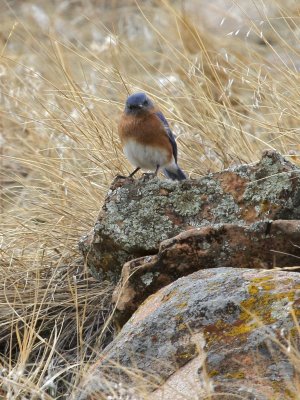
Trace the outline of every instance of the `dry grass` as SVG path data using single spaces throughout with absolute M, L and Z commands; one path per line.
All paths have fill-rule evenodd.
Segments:
M 261 11 L 259 20 L 251 19 L 241 10 L 247 30 L 242 34 L 235 31 L 226 35 L 219 24 L 213 29 L 205 28 L 197 1 L 129 1 L 46 2 L 12 1 L 0 0 L 0 83 L 1 206 L 0 325 L 0 375 L 9 399 L 39 398 L 52 399 L 69 395 L 84 373 L 86 361 L 95 356 L 94 348 L 101 349 L 114 334 L 110 325 L 98 336 L 110 311 L 111 286 L 92 280 L 77 251 L 78 238 L 92 227 L 112 178 L 119 173 L 125 173 L 131 169 L 122 154 L 116 132 L 116 124 L 127 94 L 139 90 L 146 91 L 160 106 L 169 119 L 178 139 L 181 167 L 193 178 L 230 165 L 235 162 L 255 162 L 265 148 L 275 148 L 298 163 L 299 145 L 300 86 L 299 81 L 299 9 L 294 1 L 278 0 L 271 16 Z M 196 24 L 190 6 L 199 11 Z M 261 9 L 261 2 L 252 2 L 254 9 Z M 220 20 L 227 15 L 220 13 Z

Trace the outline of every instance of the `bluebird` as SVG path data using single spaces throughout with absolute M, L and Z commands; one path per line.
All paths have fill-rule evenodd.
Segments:
M 183 180 L 187 177 L 177 164 L 177 145 L 173 134 L 167 121 L 162 112 L 159 111 L 145 93 L 136 93 L 129 96 L 126 101 L 124 112 L 119 123 L 118 130 L 125 156 L 136 169 L 129 175 L 131 177 L 140 169 L 155 171 L 153 176 L 156 176 L 160 168 L 165 176 L 173 180 Z

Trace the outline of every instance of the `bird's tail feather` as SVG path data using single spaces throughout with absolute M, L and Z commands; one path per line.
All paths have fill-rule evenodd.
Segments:
M 180 181 L 186 179 L 186 175 L 185 174 L 180 168 L 177 164 L 176 167 L 168 167 L 163 169 L 163 172 L 166 177 L 171 179 L 174 180 L 178 180 Z

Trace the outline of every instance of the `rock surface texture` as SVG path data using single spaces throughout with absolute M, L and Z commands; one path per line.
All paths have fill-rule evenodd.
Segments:
M 300 277 L 299 273 L 271 270 L 258 271 L 253 269 L 216 268 L 196 272 L 188 276 L 181 278 L 160 290 L 145 301 L 126 324 L 116 339 L 109 345 L 99 361 L 93 366 L 81 388 L 78 398 L 85 399 L 97 399 L 97 393 L 105 391 L 104 378 L 107 374 L 116 375 L 116 364 L 118 367 L 117 381 L 131 382 L 135 380 L 133 371 L 139 370 L 150 384 L 152 373 L 160 378 L 160 388 L 152 393 L 150 399 L 176 399 L 191 398 L 265 400 L 296 399 L 298 392 L 299 372 L 296 367 L 297 347 L 299 339 L 299 329 L 295 323 L 300 314 Z M 189 386 L 188 374 L 191 381 Z
M 266 222 L 279 219 L 300 219 L 300 170 L 277 153 L 272 151 L 265 151 L 259 163 L 251 165 L 240 165 L 218 173 L 211 174 L 197 180 L 187 180 L 180 183 L 166 180 L 153 179 L 146 182 L 142 180 L 124 179 L 115 180 L 92 232 L 80 240 L 80 248 L 93 275 L 100 279 L 107 279 L 117 282 L 120 277 L 122 267 L 125 262 L 141 257 L 156 255 L 160 250 L 161 242 L 196 228 L 213 227 L 216 236 L 223 229 L 219 224 L 251 225 L 255 232 L 255 222 Z M 262 234 L 262 227 L 259 223 L 257 237 Z M 262 266 L 259 261 L 257 266 Z
M 231 267 L 269 269 L 278 266 L 294 266 L 299 264 L 300 254 L 300 220 L 277 220 L 272 222 L 257 222 L 249 225 L 229 224 L 220 224 L 189 230 L 162 242 L 157 255 L 143 257 L 127 262 L 123 267 L 121 280 L 114 292 L 113 299 L 118 311 L 115 317 L 121 325 L 125 322 L 145 299 L 162 287 L 178 279 L 200 269 L 223 267 Z

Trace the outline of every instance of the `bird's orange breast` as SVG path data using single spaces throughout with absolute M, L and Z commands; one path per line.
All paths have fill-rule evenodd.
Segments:
M 124 113 L 121 118 L 118 128 L 118 130 L 122 145 L 124 146 L 128 140 L 134 140 L 138 143 L 144 145 L 148 145 L 154 147 L 158 147 L 162 148 L 172 156 L 172 146 L 162 123 L 158 117 L 153 113 L 148 113 L 144 115 L 137 116 L 127 115 Z

